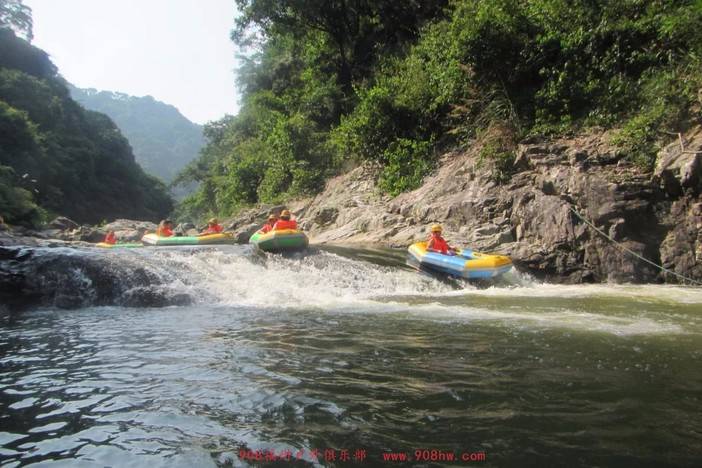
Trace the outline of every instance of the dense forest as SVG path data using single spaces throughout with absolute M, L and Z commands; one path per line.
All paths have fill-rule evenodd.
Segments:
M 128 142 L 109 118 L 102 114 L 85 110 L 70 97 L 66 84 L 45 52 L 31 45 L 31 11 L 18 0 L 0 0 L 0 212 L 7 222 L 34 226 L 56 214 L 68 216 L 80 222 L 98 223 L 102 220 L 123 217 L 142 219 L 158 219 L 172 211 L 172 202 L 163 183 L 144 173 L 136 163 Z M 17 37 L 16 32 L 26 38 Z
M 93 89 L 82 89 L 70 86 L 71 97 L 87 109 L 103 113 L 110 117 L 128 140 L 138 163 L 148 173 L 158 177 L 168 183 L 191 161 L 196 158 L 204 144 L 204 139 L 201 126 L 190 121 L 179 112 L 175 107 L 156 100 L 152 96 L 137 97 L 118 92 L 100 91 Z
M 614 129 L 614 142 L 624 157 L 649 170 L 653 166 L 658 147 L 670 135 L 702 119 L 702 0 L 435 0 L 398 2 L 389 0 L 235 0 L 240 14 L 231 37 L 242 51 L 244 63 L 237 75 L 243 101 L 240 113 L 205 126 L 206 145 L 200 157 L 179 176 L 178 181 L 199 181 L 201 189 L 178 207 L 180 215 L 228 214 L 249 203 L 273 202 L 318 191 L 328 177 L 366 161 L 376 167 L 380 187 L 392 195 L 418 186 L 444 150 L 480 144 L 480 157 L 493 162 L 497 181 L 509 178 L 516 144 L 526 138 L 545 138 L 597 128 Z

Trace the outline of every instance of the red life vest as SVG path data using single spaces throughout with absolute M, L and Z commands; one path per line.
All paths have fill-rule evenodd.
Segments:
M 440 234 L 432 234 L 429 241 L 427 245 L 427 250 L 438 252 L 444 254 L 448 254 L 449 247 L 446 241 L 442 238 Z
M 110 232 L 109 234 L 108 232 L 103 241 L 103 242 L 109 244 L 116 244 L 116 238 L 115 234 Z
M 294 220 L 287 220 L 279 219 L 275 224 L 273 227 L 273 230 L 285 230 L 290 229 L 294 230 L 297 229 L 297 222 Z
M 261 229 L 260 231 L 263 233 L 267 233 L 271 231 L 273 229 L 273 225 L 269 223 L 266 223 Z
M 162 227 L 164 228 L 157 228 L 156 234 L 161 237 L 170 237 L 174 235 L 173 231 L 166 227 Z

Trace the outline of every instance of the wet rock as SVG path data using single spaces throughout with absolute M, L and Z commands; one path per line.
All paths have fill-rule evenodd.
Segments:
M 128 290 L 122 294 L 119 301 L 121 305 L 128 307 L 156 307 L 179 306 L 191 305 L 193 302 L 192 298 L 186 294 L 178 293 L 174 293 L 168 290 L 162 290 L 149 286 L 140 286 Z
M 237 243 L 242 244 L 247 244 L 250 238 L 255 232 L 261 228 L 262 223 L 253 223 L 240 227 L 233 233 Z
M 190 297 L 168 287 L 173 281 L 171 268 L 157 263 L 144 265 L 140 256 L 132 256 L 91 248 L 81 250 L 44 247 L 29 247 L 25 245 L 14 247 L 0 247 L 0 302 L 11 309 L 21 309 L 40 306 L 67 308 L 107 305 L 161 306 L 188 303 Z

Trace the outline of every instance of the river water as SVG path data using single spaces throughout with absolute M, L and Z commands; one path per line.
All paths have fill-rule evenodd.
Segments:
M 666 286 L 565 286 L 540 284 L 512 271 L 501 284 L 487 287 L 438 281 L 404 267 L 404 253 L 375 250 L 363 251 L 339 248 L 296 258 L 256 255 L 243 246 L 210 249 L 141 249 L 125 252 L 102 252 L 106 265 L 127 259 L 157 272 L 169 288 L 192 297 L 190 305 L 153 308 L 90 306 L 69 310 L 50 307 L 2 316 L 0 331 L 0 463 L 4 466 L 245 466 L 250 465 L 401 466 L 387 457 L 411 457 L 403 466 L 698 466 L 702 457 L 702 289 Z

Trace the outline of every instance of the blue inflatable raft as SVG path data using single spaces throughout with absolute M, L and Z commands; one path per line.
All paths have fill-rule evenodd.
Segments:
M 479 253 L 468 249 L 460 249 L 456 251 L 456 255 L 445 255 L 427 250 L 427 242 L 419 242 L 411 245 L 408 249 L 410 257 L 421 267 L 447 274 L 468 279 L 493 278 L 503 274 L 512 268 L 512 262 L 509 257 L 501 255 Z

